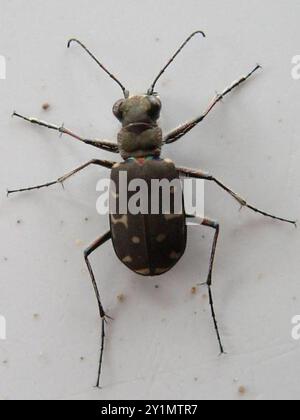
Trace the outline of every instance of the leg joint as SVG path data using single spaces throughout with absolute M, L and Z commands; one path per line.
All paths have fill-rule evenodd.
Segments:
M 208 219 L 204 219 L 202 223 L 205 227 L 206 226 L 213 228 L 217 231 L 221 230 L 220 229 L 220 225 L 219 222 Z
M 87 260 L 89 256 L 91 253 L 91 252 L 90 248 L 88 248 L 84 250 L 84 256 L 85 260 Z

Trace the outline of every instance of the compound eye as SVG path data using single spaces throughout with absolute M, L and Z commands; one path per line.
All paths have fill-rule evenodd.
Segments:
M 160 100 L 158 96 L 152 96 L 154 95 L 148 97 L 151 105 L 149 112 L 150 116 L 154 118 L 158 118 L 161 110 L 162 105 Z
M 113 113 L 115 116 L 119 121 L 122 121 L 123 117 L 122 105 L 125 103 L 124 99 L 120 99 L 122 100 L 117 101 L 113 107 Z

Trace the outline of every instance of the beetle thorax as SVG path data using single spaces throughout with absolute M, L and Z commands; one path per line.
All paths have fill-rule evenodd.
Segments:
M 119 148 L 122 158 L 126 160 L 130 157 L 135 157 L 160 156 L 162 144 L 162 130 L 157 126 L 147 126 L 147 127 L 142 124 L 134 124 L 133 126 L 127 127 L 122 128 L 118 135 L 118 140 Z

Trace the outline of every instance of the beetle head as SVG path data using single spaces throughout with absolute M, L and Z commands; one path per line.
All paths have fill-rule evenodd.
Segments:
M 116 102 L 113 108 L 113 113 L 116 117 L 122 124 L 124 128 L 125 127 L 131 124 L 137 124 L 142 123 L 151 125 L 155 125 L 160 116 L 161 106 L 161 101 L 157 95 L 141 95 L 139 96 L 133 96 L 126 99 L 122 99 Z

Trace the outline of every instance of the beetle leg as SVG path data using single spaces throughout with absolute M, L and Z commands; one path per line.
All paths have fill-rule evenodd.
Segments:
M 219 223 L 205 218 L 200 218 L 200 224 L 214 229 L 215 233 L 212 248 L 208 276 L 205 285 L 207 285 L 209 294 L 209 301 L 211 309 L 212 316 L 217 337 L 220 348 L 220 353 L 223 354 L 225 353 L 220 334 L 216 317 L 213 300 L 212 289 L 212 276 L 215 258 L 217 243 L 219 235 L 220 229 Z M 195 216 L 186 216 L 189 218 Z
M 241 208 L 246 207 L 254 212 L 258 213 L 266 217 L 274 219 L 279 221 L 288 223 L 292 224 L 297 228 L 297 221 L 283 218 L 275 216 L 257 208 L 247 203 L 247 201 L 224 184 L 212 175 L 201 171 L 187 168 L 177 168 L 180 174 L 186 177 L 196 178 L 211 181 L 215 183 L 224 190 L 228 193 L 240 204 Z
M 212 291 L 212 275 L 215 257 L 217 244 L 218 239 L 220 230 L 219 223 L 208 219 L 204 219 L 202 222 L 202 225 L 215 229 L 215 233 L 212 248 L 210 262 L 209 271 L 207 281 L 206 283 L 208 287 L 209 295 L 209 301 L 215 328 L 219 344 L 221 354 L 225 354 L 224 349 L 218 327 L 218 324 L 216 318 L 216 314 L 214 308 L 213 298 Z
M 97 165 L 102 166 L 106 168 L 111 169 L 115 163 L 115 162 L 108 161 L 96 159 L 94 159 L 82 165 L 74 170 L 63 176 L 54 181 L 39 185 L 31 187 L 19 189 L 17 190 L 7 190 L 7 194 L 8 196 L 11 194 L 20 192 L 29 191 L 51 186 L 57 184 L 59 184 L 59 182 L 62 186 L 64 182 L 71 177 L 82 170 L 91 165 Z
M 110 152 L 115 153 L 119 153 L 119 149 L 117 144 L 109 142 L 109 141 L 93 139 L 89 140 L 82 137 L 76 134 L 63 126 L 59 126 L 42 121 L 35 118 L 31 118 L 23 116 L 15 112 L 14 111 L 13 115 L 31 123 L 57 131 L 62 134 L 68 135 L 79 141 L 84 143 L 104 150 Z
M 100 357 L 98 370 L 97 385 L 95 386 L 100 387 L 100 380 L 103 357 L 105 340 L 105 328 L 106 318 L 110 318 L 105 314 L 101 301 L 100 295 L 92 268 L 88 257 L 97 249 L 111 239 L 111 233 L 110 231 L 98 239 L 90 246 L 84 251 L 84 256 L 90 275 L 93 286 L 97 300 L 101 319 L 102 323 L 101 344 Z
M 262 66 L 258 65 L 247 75 L 242 77 L 233 83 L 220 94 L 217 94 L 212 100 L 207 109 L 201 116 L 194 119 L 180 126 L 166 135 L 163 140 L 164 144 L 170 144 L 178 140 L 185 135 L 197 125 L 202 122 L 215 106 L 227 95 L 233 90 L 249 79 L 257 70 Z

